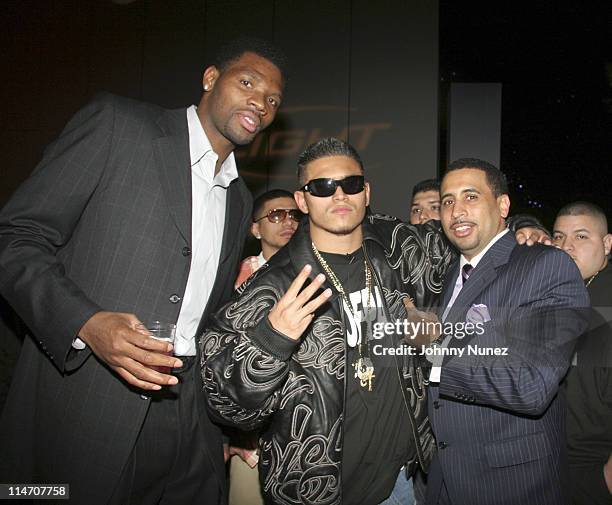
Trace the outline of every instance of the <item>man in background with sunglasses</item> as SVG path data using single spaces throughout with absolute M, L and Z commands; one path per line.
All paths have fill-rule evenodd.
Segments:
M 250 232 L 261 244 L 261 251 L 259 255 L 246 257 L 241 263 L 240 270 L 234 287 L 237 288 L 277 252 L 288 243 L 295 232 L 302 215 L 295 202 L 293 195 L 288 191 L 280 189 L 274 189 L 266 192 L 256 198 L 253 204 L 252 221 Z
M 283 247 L 287 244 L 296 231 L 302 215 L 296 204 L 292 193 L 281 189 L 273 189 L 262 194 L 254 200 L 250 233 L 261 242 L 261 251 L 259 255 L 246 257 L 241 263 L 240 269 L 235 285 L 236 290 L 255 272 Z M 229 480 L 229 505 L 258 505 L 263 503 L 259 480 L 259 474 L 256 468 L 258 459 L 257 450 L 257 433 L 245 433 L 239 432 L 230 436 L 230 442 L 225 447 L 227 452 L 226 459 L 234 454 L 241 457 L 231 457 Z

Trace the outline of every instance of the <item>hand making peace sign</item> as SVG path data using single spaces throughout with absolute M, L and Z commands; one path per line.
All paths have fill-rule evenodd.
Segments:
M 287 291 L 274 306 L 268 316 L 269 322 L 275 330 L 294 340 L 299 339 L 314 317 L 314 312 L 331 297 L 332 293 L 331 288 L 326 289 L 318 296 L 311 300 L 315 293 L 322 285 L 325 280 L 324 274 L 318 274 L 309 286 L 301 290 L 312 269 L 311 265 L 305 265 L 289 287 Z

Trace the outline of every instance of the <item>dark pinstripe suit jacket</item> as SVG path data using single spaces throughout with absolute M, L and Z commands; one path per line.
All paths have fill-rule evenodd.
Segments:
M 445 321 L 453 323 L 465 322 L 468 310 L 475 304 L 486 305 L 491 320 L 483 324 L 482 334 L 451 339 L 451 348 L 464 348 L 465 355 L 445 358 L 439 386 L 430 385 L 429 411 L 438 447 L 437 455 L 430 474 L 428 488 L 428 503 L 434 503 L 443 478 L 453 505 L 548 505 L 564 503 L 562 485 L 565 462 L 565 404 L 558 387 L 568 369 L 576 338 L 584 331 L 589 300 L 582 280 L 573 260 L 561 250 L 544 246 L 518 246 L 513 235 L 507 232 L 485 255 L 458 296 Z M 458 261 L 446 276 L 441 312 L 450 299 L 459 272 Z M 467 353 L 478 348 L 508 348 L 508 356 L 482 356 Z
M 25 340 L 0 425 L 0 482 L 32 482 L 70 483 L 73 503 L 106 503 L 134 443 L 150 404 L 138 391 L 127 386 L 87 350 L 76 352 L 70 346 L 82 324 L 98 310 L 134 313 L 142 319 L 177 320 L 190 266 L 191 228 L 191 177 L 186 109 L 170 110 L 105 94 L 78 111 L 55 142 L 48 147 L 41 162 L 0 213 L 0 290 L 30 328 L 32 337 Z M 251 196 L 240 178 L 228 188 L 224 237 L 216 281 L 203 317 L 231 295 L 251 210 Z M 217 470 L 219 488 L 225 487 L 219 430 L 208 421 L 203 400 L 198 406 L 209 443 L 208 452 Z

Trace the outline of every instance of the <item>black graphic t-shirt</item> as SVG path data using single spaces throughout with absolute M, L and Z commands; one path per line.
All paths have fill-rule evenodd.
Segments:
M 373 322 L 385 322 L 382 295 L 372 278 L 373 293 L 369 294 L 365 287 L 365 272 L 363 251 L 360 249 L 351 255 L 321 253 L 344 287 L 350 299 L 355 319 L 339 297 L 344 313 L 347 351 L 346 370 L 346 380 L 345 417 L 343 425 L 342 484 L 343 505 L 375 505 L 387 498 L 392 490 L 399 471 L 406 461 L 412 438 L 405 400 L 402 395 L 397 365 L 394 356 L 381 356 L 374 353 L 373 346 L 380 343 L 384 349 L 392 346 L 391 337 L 384 336 L 380 339 L 371 339 L 373 334 L 372 328 Z M 367 383 L 364 388 L 356 374 L 354 365 L 360 357 L 358 346 L 363 337 L 362 354 L 368 354 L 374 366 L 374 375 L 370 392 Z M 368 347 L 364 331 L 370 339 Z M 360 322 L 364 319 L 369 319 L 364 323 Z

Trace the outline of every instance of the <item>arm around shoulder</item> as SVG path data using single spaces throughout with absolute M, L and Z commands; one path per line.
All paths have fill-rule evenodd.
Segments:
M 422 225 L 412 225 L 391 217 L 378 215 L 371 215 L 369 219 L 384 242 L 390 266 L 398 273 L 403 284 L 412 286 L 416 294 L 415 306 L 422 310 L 429 310 L 436 307 L 442 290 L 443 279 L 449 267 L 456 258 L 457 253 L 445 236 L 443 232 L 439 221 L 432 220 Z

